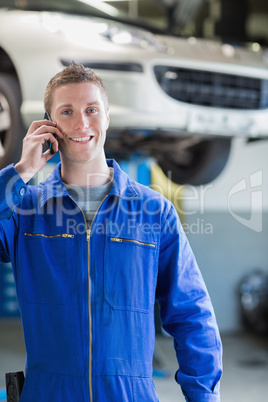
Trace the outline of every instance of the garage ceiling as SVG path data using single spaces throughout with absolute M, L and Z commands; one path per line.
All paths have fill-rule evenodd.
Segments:
M 133 18 L 143 18 L 148 22 L 152 22 L 162 28 L 166 28 L 178 34 L 189 35 L 195 35 L 201 37 L 217 37 L 227 41 L 248 42 L 257 41 L 264 45 L 268 46 L 268 0 L 104 0 L 103 2 L 117 8 L 126 13 Z

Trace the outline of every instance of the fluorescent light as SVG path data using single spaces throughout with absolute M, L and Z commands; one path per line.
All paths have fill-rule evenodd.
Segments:
M 87 4 L 99 10 L 104 12 L 109 15 L 115 17 L 119 16 L 119 11 L 114 7 L 105 3 L 104 4 L 102 0 L 77 0 L 83 3 Z

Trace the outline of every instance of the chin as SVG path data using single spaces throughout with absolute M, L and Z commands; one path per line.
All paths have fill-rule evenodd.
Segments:
M 70 151 L 66 152 L 61 152 L 61 159 L 63 160 L 77 162 L 86 162 L 92 159 L 93 155 L 92 152 L 74 152 L 76 153 Z

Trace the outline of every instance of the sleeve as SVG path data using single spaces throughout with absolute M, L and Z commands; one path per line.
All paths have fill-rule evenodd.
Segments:
M 13 260 L 14 254 L 14 241 L 16 237 L 18 220 L 16 210 L 27 190 L 27 186 L 16 171 L 13 165 L 10 165 L 0 171 L 0 262 L 9 262 Z
M 222 347 L 218 328 L 213 308 L 206 287 L 192 251 L 175 209 L 172 204 L 169 211 L 163 218 L 164 223 L 162 228 L 159 261 L 158 281 L 156 295 L 157 300 L 160 306 L 161 321 L 164 329 L 173 337 L 179 368 L 175 376 L 176 381 L 180 384 L 183 393 L 187 401 L 194 402 L 220 402 L 219 389 L 219 384 L 222 373 Z

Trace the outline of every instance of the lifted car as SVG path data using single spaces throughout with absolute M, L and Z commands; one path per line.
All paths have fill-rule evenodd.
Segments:
M 125 157 L 134 152 L 142 152 L 155 158 L 165 173 L 171 172 L 171 179 L 176 183 L 198 185 L 210 182 L 220 174 L 227 162 L 233 137 L 239 136 L 248 139 L 268 138 L 268 69 L 261 49 L 257 51 L 195 38 L 181 38 L 146 29 L 139 22 L 106 13 L 78 0 L 60 2 L 52 0 L 2 1 L 6 8 L 0 8 L 0 167 L 16 161 L 20 155 L 22 139 L 31 121 L 43 119 L 43 94 L 50 77 L 73 61 L 79 62 L 96 70 L 103 78 L 108 91 L 110 104 L 110 126 L 107 137 L 106 150 L 109 154 Z

